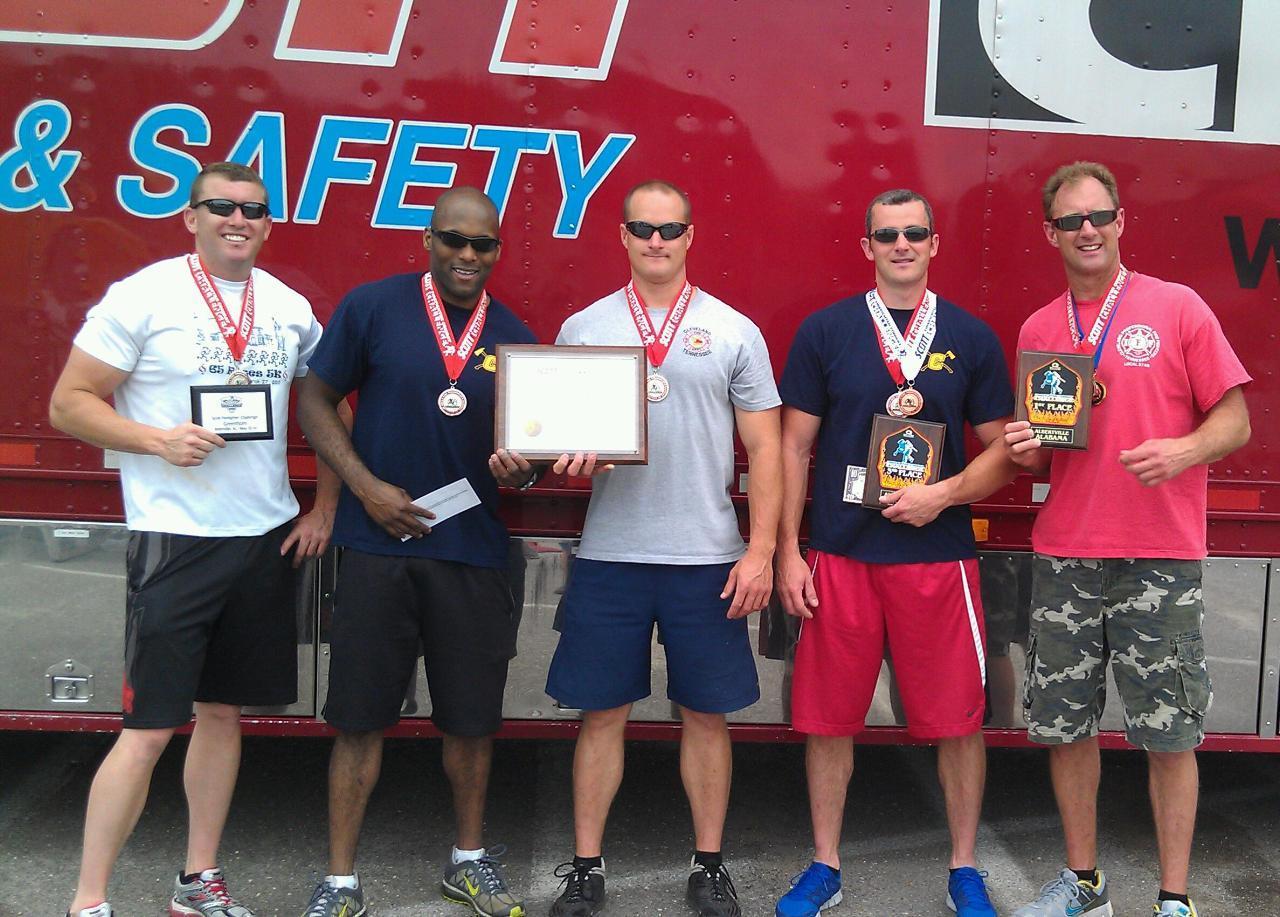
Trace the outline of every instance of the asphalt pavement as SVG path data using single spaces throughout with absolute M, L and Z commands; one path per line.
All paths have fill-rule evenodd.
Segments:
M 948 915 L 944 900 L 948 836 L 930 748 L 893 746 L 859 749 L 842 844 L 846 901 L 831 915 Z M 301 914 L 325 865 L 325 787 L 327 739 L 246 738 L 241 777 L 221 856 L 235 893 L 260 916 Z M 106 735 L 0 733 L 0 916 L 61 915 L 74 888 L 85 799 L 95 768 L 113 739 Z M 1202 917 L 1280 913 L 1280 758 L 1256 754 L 1201 754 L 1202 798 L 1191 881 Z M 452 839 L 450 805 L 436 740 L 390 740 L 382 777 L 368 814 L 359 860 L 371 915 L 463 915 L 468 908 L 440 900 L 439 879 Z M 637 742 L 628 744 L 628 769 L 606 833 L 610 917 L 687 914 L 683 892 L 691 841 L 674 742 Z M 725 853 L 746 917 L 764 917 L 811 853 L 801 745 L 736 744 L 735 774 Z M 572 742 L 559 740 L 511 740 L 498 743 L 488 809 L 487 841 L 505 844 L 509 883 L 525 895 L 532 915 L 545 915 L 558 890 L 553 868 L 572 855 L 570 784 Z M 979 849 L 994 900 L 1005 914 L 1030 897 L 1061 865 L 1060 841 L 1043 752 L 993 748 Z M 1155 845 L 1147 801 L 1144 758 L 1132 752 L 1106 752 L 1101 803 L 1101 864 L 1109 875 L 1117 916 L 1148 915 L 1156 890 Z M 185 808 L 181 788 L 181 760 L 186 740 L 178 738 L 157 769 L 148 806 L 115 874 L 110 897 L 120 917 L 165 914 L 169 888 L 185 847 Z

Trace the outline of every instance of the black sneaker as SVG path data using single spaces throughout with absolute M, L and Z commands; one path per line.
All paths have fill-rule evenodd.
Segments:
M 576 866 L 572 861 L 561 864 L 554 870 L 554 875 L 563 880 L 564 890 L 551 906 L 550 917 L 591 917 L 603 910 L 606 898 L 604 883 L 605 870 L 603 860 L 599 866 L 583 867 Z
M 699 917 L 740 917 L 741 912 L 737 899 L 736 890 L 724 864 L 713 867 L 704 866 L 695 859 L 690 862 L 690 872 L 687 889 L 686 900 Z

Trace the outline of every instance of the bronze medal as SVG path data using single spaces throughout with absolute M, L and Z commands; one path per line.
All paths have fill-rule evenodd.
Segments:
M 901 401 L 902 391 L 896 391 L 887 398 L 885 406 L 887 412 L 890 416 L 901 418 L 906 416 L 901 407 Z
M 251 384 L 251 380 L 248 374 L 242 370 L 238 369 L 231 373 L 227 381 L 227 385 L 238 386 L 247 386 Z
M 921 394 L 913 388 L 908 388 L 899 393 L 898 402 L 898 406 L 901 411 L 903 416 L 909 417 L 918 414 L 923 408 L 924 400 Z
M 1091 397 L 1091 404 L 1096 407 L 1101 404 L 1107 395 L 1107 389 L 1104 383 L 1095 378 L 1093 382 Z

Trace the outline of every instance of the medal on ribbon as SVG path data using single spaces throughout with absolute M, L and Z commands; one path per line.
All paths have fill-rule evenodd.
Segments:
M 1107 395 L 1106 385 L 1097 378 L 1097 371 L 1112 321 L 1125 294 L 1131 273 L 1121 264 L 1088 335 L 1083 334 L 1078 305 L 1069 287 L 1066 294 L 1067 321 L 1074 349 L 1079 350 L 1087 343 L 1095 348 L 1092 355 L 1094 374 L 1091 401 L 1094 406 L 1100 405 Z
M 887 370 L 897 386 L 897 390 L 886 400 L 886 412 L 895 417 L 907 417 L 916 415 L 923 409 L 924 399 L 921 393 L 915 389 L 914 382 L 926 360 L 937 330 L 936 307 L 936 295 L 926 289 L 911 316 L 905 336 L 899 330 L 888 308 L 880 298 L 876 290 L 872 289 L 864 296 L 877 333 L 882 357 Z
M 216 286 L 210 279 L 198 255 L 193 253 L 187 256 L 187 263 L 195 284 L 211 313 L 236 366 L 226 382 L 230 385 L 247 386 L 251 384 L 251 377 L 240 365 L 248 346 L 254 323 L 255 304 L 252 274 L 246 282 L 239 323 L 234 322 Z
M 431 274 L 428 270 L 422 275 L 421 286 L 425 309 L 439 349 L 449 382 L 449 387 L 442 391 L 437 400 L 439 410 L 447 416 L 454 417 L 463 413 L 467 407 L 467 396 L 455 386 L 479 340 L 485 321 L 490 300 L 487 292 L 483 291 L 459 339 L 455 341 L 445 309 L 436 292 Z
M 649 362 L 653 368 L 646 380 L 646 397 L 650 403 L 662 402 L 670 394 L 670 382 L 659 371 L 670 349 L 671 344 L 687 310 L 695 288 L 687 282 L 666 316 L 660 331 L 655 331 L 646 306 L 635 291 L 633 282 L 629 282 L 623 290 L 631 316 L 645 348 Z

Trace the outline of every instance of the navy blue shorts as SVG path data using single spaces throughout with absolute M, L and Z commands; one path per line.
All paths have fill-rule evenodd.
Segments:
M 612 562 L 578 559 L 573 563 L 562 607 L 561 637 L 548 674 L 547 693 L 564 705 L 585 710 L 608 710 L 641 700 L 651 693 L 650 651 L 655 623 L 666 653 L 669 700 L 700 713 L 728 713 L 748 707 L 761 697 L 745 617 L 730 621 L 725 617 L 732 600 L 719 597 L 733 564 L 677 565 Z

